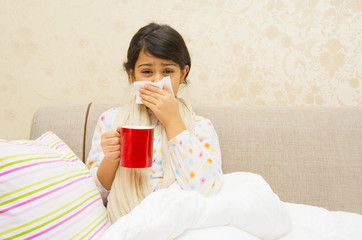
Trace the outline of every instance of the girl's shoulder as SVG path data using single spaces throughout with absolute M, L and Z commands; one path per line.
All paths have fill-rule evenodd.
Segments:
M 114 107 L 110 108 L 105 111 L 101 114 L 101 118 L 103 116 L 110 116 L 115 115 L 120 111 L 121 107 Z
M 98 121 L 101 123 L 103 122 L 106 123 L 112 122 L 118 113 L 120 111 L 121 107 L 114 107 L 110 108 L 103 112 L 99 117 Z
M 195 115 L 195 121 L 211 121 L 209 119 L 203 116 L 197 115 Z
M 212 125 L 212 124 L 210 120 L 209 119 L 202 116 L 196 115 L 195 118 L 195 123 L 200 126 L 205 125 L 213 126 Z

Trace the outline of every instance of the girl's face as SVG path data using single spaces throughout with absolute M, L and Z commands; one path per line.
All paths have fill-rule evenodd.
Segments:
M 183 83 L 186 75 L 189 70 L 189 66 L 186 66 L 182 71 L 179 65 L 171 60 L 167 60 L 158 58 L 143 50 L 141 50 L 137 61 L 136 62 L 134 70 L 131 69 L 129 73 L 132 79 L 132 82 L 137 81 L 147 81 L 156 82 L 167 76 L 170 76 L 172 86 L 174 94 L 176 95 L 179 88 L 179 84 Z

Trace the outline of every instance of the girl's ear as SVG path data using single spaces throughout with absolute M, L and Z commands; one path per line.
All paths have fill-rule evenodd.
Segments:
M 131 69 L 130 68 L 129 72 L 128 72 L 132 82 L 133 84 L 135 80 L 135 75 L 133 70 Z
M 189 67 L 187 64 L 183 70 L 181 70 L 181 74 L 180 81 L 179 83 L 181 84 L 185 83 L 185 78 L 187 74 L 189 71 Z

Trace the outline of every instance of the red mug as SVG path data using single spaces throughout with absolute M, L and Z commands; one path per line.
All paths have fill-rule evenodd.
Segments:
M 154 127 L 134 126 L 121 126 L 121 133 L 120 142 L 121 146 L 120 165 L 124 167 L 131 168 L 148 168 L 152 166 L 153 150 Z

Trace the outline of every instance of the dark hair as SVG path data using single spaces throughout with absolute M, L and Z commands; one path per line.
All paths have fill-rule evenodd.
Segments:
M 191 59 L 186 45 L 181 35 L 174 29 L 167 25 L 162 25 L 154 23 L 150 23 L 140 29 L 133 37 L 130 43 L 128 50 L 127 56 L 127 60 L 124 64 L 124 68 L 129 76 L 129 70 L 134 70 L 136 62 L 139 56 L 140 51 L 144 50 L 154 56 L 162 59 L 171 60 L 178 64 L 182 70 L 188 65 L 191 69 Z M 188 77 L 188 72 L 185 77 L 185 84 L 187 75 Z

